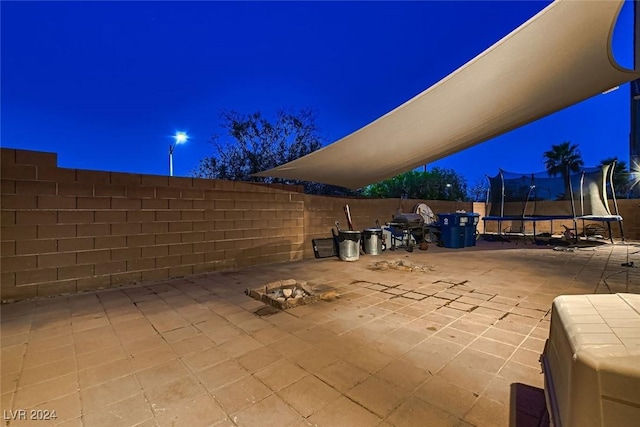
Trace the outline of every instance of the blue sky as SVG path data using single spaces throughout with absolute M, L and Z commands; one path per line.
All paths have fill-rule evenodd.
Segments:
M 1 2 L 1 146 L 57 152 L 62 167 L 158 174 L 168 174 L 168 147 L 176 130 L 189 132 L 189 143 L 175 148 L 175 174 L 185 176 L 198 165 L 200 159 L 213 153 L 210 137 L 221 132 L 218 114 L 221 109 L 233 109 L 243 113 L 261 112 L 269 117 L 280 108 L 314 108 L 323 135 L 330 143 L 353 132 L 431 86 L 507 34 L 550 3 L 541 1 L 351 2 Z M 429 165 L 457 169 L 472 183 L 485 174 L 493 175 L 499 167 L 513 171 L 543 171 L 542 152 L 566 139 L 579 144 L 587 166 L 609 156 L 629 160 L 629 85 L 614 92 L 593 98 L 524 127 Z M 621 65 L 632 66 L 632 3 L 626 2 L 614 34 L 614 52 Z

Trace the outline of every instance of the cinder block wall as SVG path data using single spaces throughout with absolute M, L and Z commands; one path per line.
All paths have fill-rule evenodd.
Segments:
M 619 213 L 623 218 L 624 231 L 626 239 L 635 240 L 640 240 L 640 199 L 624 199 L 617 201 Z M 619 237 L 619 228 L 616 224 L 612 224 L 615 237 Z M 611 202 L 610 207 L 612 212 L 614 211 Z
M 56 154 L 10 149 L 1 149 L 1 300 L 5 300 L 58 294 L 183 276 L 198 273 L 302 258 L 304 202 L 302 194 L 269 187 L 234 182 L 58 168 Z
M 349 204 L 355 229 L 362 229 L 390 221 L 399 207 L 410 213 L 418 202 L 427 203 L 435 213 L 463 210 L 484 214 L 484 204 L 417 200 L 336 198 L 306 195 L 294 187 L 257 185 L 248 183 L 58 168 L 56 154 L 3 148 L 0 152 L 1 189 L 0 194 L 1 221 L 0 238 L 0 299 L 4 301 L 160 280 L 207 272 L 313 257 L 312 238 L 330 237 L 336 220 L 347 229 L 343 206 Z M 621 200 L 619 204 L 621 214 L 625 219 L 625 232 L 628 239 L 640 239 L 640 211 L 637 200 Z M 545 223 L 541 223 L 538 231 L 544 231 Z

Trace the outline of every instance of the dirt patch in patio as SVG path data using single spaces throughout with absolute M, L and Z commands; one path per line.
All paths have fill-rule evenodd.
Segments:
M 422 272 L 435 271 L 435 266 L 412 263 L 412 262 L 405 260 L 383 260 L 374 263 L 371 269 L 380 271 L 389 270 L 394 270 L 412 272 Z

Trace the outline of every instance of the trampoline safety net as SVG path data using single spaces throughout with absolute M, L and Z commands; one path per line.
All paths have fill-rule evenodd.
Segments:
M 554 175 L 547 172 L 531 173 L 515 173 L 502 170 L 494 177 L 488 177 L 489 183 L 485 220 L 494 221 L 514 220 L 529 221 L 562 219 L 575 221 L 579 219 L 608 222 L 619 222 L 622 238 L 624 238 L 622 227 L 622 218 L 619 214 L 613 186 L 613 174 L 615 163 L 599 167 L 585 168 Z M 608 193 L 611 194 L 613 213 L 609 205 Z

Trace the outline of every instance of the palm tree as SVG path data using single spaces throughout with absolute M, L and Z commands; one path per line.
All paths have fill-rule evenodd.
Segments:
M 563 177 L 565 190 L 564 199 L 570 199 L 570 174 L 578 172 L 584 164 L 577 144 L 572 144 L 569 140 L 557 145 L 552 144 L 552 149 L 543 153 L 544 163 L 549 175 L 553 177 L 559 175 Z

